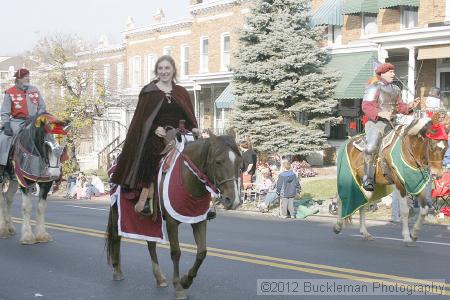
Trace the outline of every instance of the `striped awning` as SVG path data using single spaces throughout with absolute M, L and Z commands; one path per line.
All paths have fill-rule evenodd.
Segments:
M 363 96 L 364 90 L 368 80 L 374 76 L 374 62 L 377 57 L 377 52 L 354 52 L 356 53 L 333 54 L 329 63 L 325 67 L 325 68 L 339 71 L 342 76 L 336 87 L 334 97 L 336 99 L 361 99 Z
M 420 3 L 420 0 L 378 0 L 378 8 L 381 9 L 395 7 L 404 6 L 415 7 L 419 7 Z
M 341 11 L 342 7 L 342 0 L 327 0 L 314 14 L 311 20 L 311 25 L 314 26 L 326 25 L 330 25 L 343 26 L 343 16 Z
M 235 102 L 235 97 L 233 93 L 232 92 L 232 88 L 230 83 L 223 91 L 215 101 L 215 104 L 218 109 L 224 109 L 231 108 Z
M 344 0 L 342 11 L 342 14 L 347 15 L 351 14 L 370 13 L 377 14 L 379 9 L 378 4 L 376 0 Z
M 441 45 L 431 46 L 419 48 L 417 60 L 433 59 L 448 58 L 450 57 L 450 44 L 445 44 L 447 45 Z

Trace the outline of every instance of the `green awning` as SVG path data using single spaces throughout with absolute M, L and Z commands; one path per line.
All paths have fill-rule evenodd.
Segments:
M 379 9 L 378 4 L 376 0 L 344 0 L 342 11 L 342 14 L 346 15 L 351 14 L 370 13 L 377 14 Z
M 403 6 L 415 7 L 419 7 L 420 3 L 420 0 L 378 0 L 378 8 L 381 9 L 394 7 Z
M 311 26 L 329 25 L 333 25 L 342 26 L 343 24 L 343 16 L 341 12 L 342 5 L 342 0 L 327 0 L 314 14 L 311 20 Z
M 229 84 L 223 91 L 216 100 L 215 103 L 216 107 L 219 109 L 224 109 L 231 108 L 235 102 L 235 97 L 233 93 L 232 92 L 231 84 Z
M 325 66 L 328 69 L 338 70 L 342 75 L 342 76 L 335 90 L 334 99 L 361 99 L 363 96 L 364 90 L 368 80 L 374 76 L 374 63 L 377 59 L 377 52 L 357 52 L 355 53 L 336 54 L 332 55 L 331 61 Z

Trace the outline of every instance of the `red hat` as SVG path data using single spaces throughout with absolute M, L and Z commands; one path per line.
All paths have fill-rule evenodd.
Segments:
M 390 70 L 395 70 L 395 66 L 393 64 L 389 63 L 385 63 L 378 65 L 375 70 L 375 73 L 378 75 L 380 75 L 389 71 Z
M 23 68 L 22 68 L 18 70 L 17 70 L 14 75 L 15 78 L 20 79 L 21 79 L 26 76 L 29 75 L 29 71 L 27 69 Z
M 445 126 L 443 124 L 437 123 L 438 124 L 433 124 L 430 129 L 426 134 L 427 137 L 434 140 L 448 140 L 448 136 L 445 130 Z

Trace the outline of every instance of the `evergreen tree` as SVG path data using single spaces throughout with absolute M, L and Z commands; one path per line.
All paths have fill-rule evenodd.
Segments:
M 310 0 L 257 0 L 254 8 L 240 34 L 233 86 L 237 101 L 236 109 L 233 114 L 233 124 L 240 135 L 249 136 L 257 150 L 285 155 L 294 154 L 308 154 L 321 149 L 326 139 L 324 132 L 325 122 L 336 120 L 333 116 L 338 102 L 332 98 L 337 81 L 337 74 L 322 70 L 329 58 L 325 50 L 320 50 L 319 43 L 323 38 L 323 28 L 313 28 L 309 25 L 310 17 Z M 308 121 L 301 124 L 297 122 L 295 111 L 307 116 Z

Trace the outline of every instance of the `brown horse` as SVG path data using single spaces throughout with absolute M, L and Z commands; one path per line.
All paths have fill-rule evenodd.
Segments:
M 211 134 L 210 138 L 197 140 L 186 144 L 182 153 L 192 161 L 209 179 L 216 186 L 220 193 L 219 199 L 226 209 L 235 209 L 240 205 L 239 188 L 239 174 L 242 159 L 234 138 L 227 136 L 216 136 Z M 206 244 L 206 220 L 191 224 L 197 248 L 196 261 L 187 274 L 180 279 L 179 264 L 181 253 L 178 236 L 178 227 L 181 222 L 172 217 L 164 206 L 164 202 L 160 201 L 163 215 L 166 222 L 171 256 L 173 263 L 173 282 L 176 299 L 186 299 L 185 289 L 190 287 L 207 253 Z M 122 280 L 123 276 L 120 261 L 120 244 L 121 238 L 118 234 L 118 209 L 116 203 L 110 210 L 106 240 L 108 263 L 113 265 L 113 280 Z M 205 186 L 192 172 L 187 166 L 183 165 L 182 170 L 183 183 L 190 195 L 199 196 L 205 194 Z M 167 286 L 166 279 L 160 269 L 156 251 L 156 242 L 147 241 L 148 248 L 152 263 L 152 267 L 158 288 Z M 159 195 L 162 200 L 163 189 L 161 184 L 159 188 Z
M 409 126 L 398 126 L 394 130 L 390 144 L 380 149 L 379 156 L 377 162 L 375 179 L 376 187 L 374 192 L 368 192 L 362 189 L 361 179 L 364 175 L 364 159 L 362 151 L 356 147 L 354 142 L 360 140 L 361 136 L 350 139 L 340 150 L 338 158 L 338 192 L 340 200 L 339 207 L 339 217 L 337 223 L 334 227 L 334 232 L 339 233 L 342 229 L 344 221 L 348 219 L 358 208 L 360 216 L 360 232 L 365 240 L 370 240 L 374 238 L 368 233 L 365 223 L 365 213 L 367 204 L 378 200 L 392 192 L 392 187 L 397 188 L 402 196 L 400 203 L 400 209 L 403 228 L 402 233 L 406 245 L 413 245 L 417 238 L 423 221 L 428 211 L 425 201 L 426 185 L 430 182 L 430 173 L 439 177 L 442 173 L 442 162 L 447 146 L 447 141 L 436 137 L 430 118 L 415 118 Z M 408 206 L 406 196 L 408 194 L 418 196 L 420 207 L 420 214 L 415 223 L 411 235 L 408 226 Z

